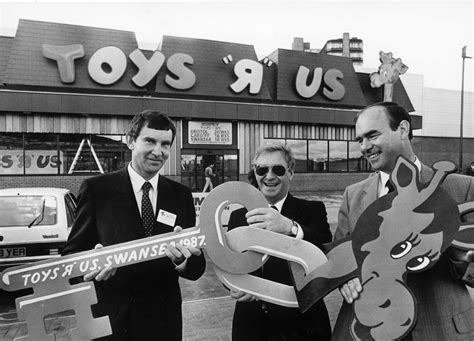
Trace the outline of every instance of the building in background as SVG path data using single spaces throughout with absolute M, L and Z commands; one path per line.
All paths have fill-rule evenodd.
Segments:
M 328 40 L 325 44 L 321 49 L 311 48 L 310 42 L 304 42 L 304 39 L 299 37 L 294 37 L 292 45 L 292 49 L 296 51 L 301 51 L 308 52 L 319 53 L 350 58 L 355 66 L 363 66 L 363 40 L 356 37 L 350 38 L 349 33 L 344 33 L 342 38 Z
M 362 39 L 355 37 L 350 38 L 349 33 L 344 33 L 342 38 L 328 40 L 320 51 L 320 53 L 351 58 L 354 65 L 363 65 L 363 43 Z

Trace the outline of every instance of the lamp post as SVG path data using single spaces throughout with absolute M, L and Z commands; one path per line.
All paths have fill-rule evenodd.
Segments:
M 462 170 L 463 148 L 463 119 L 464 99 L 464 73 L 465 59 L 467 58 L 471 59 L 472 57 L 471 56 L 467 56 L 466 49 L 467 51 L 467 46 L 462 47 L 462 79 L 461 96 L 461 100 L 460 121 L 460 129 L 459 150 L 459 171 L 461 174 Z

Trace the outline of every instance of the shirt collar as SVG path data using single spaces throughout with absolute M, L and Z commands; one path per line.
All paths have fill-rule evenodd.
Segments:
M 128 165 L 128 171 L 134 192 L 137 193 L 141 190 L 143 185 L 146 181 L 145 179 L 132 168 L 131 161 Z M 158 173 L 150 179 L 149 181 L 154 191 L 156 192 L 159 178 L 159 173 Z
M 385 187 L 386 184 L 390 177 L 390 174 L 382 171 L 378 172 L 380 173 L 380 187 L 378 188 L 382 188 Z M 415 160 L 414 162 L 415 166 L 418 168 L 420 175 L 421 173 L 421 163 L 419 159 L 415 156 Z
M 287 194 L 284 198 L 283 198 L 277 202 L 271 205 L 268 206 L 274 206 L 279 210 L 277 211 L 281 213 L 282 209 L 282 207 L 288 195 L 288 193 Z

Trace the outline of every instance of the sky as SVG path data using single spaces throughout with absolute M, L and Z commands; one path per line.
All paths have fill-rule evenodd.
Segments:
M 409 67 L 408 73 L 423 75 L 424 85 L 433 88 L 461 90 L 462 62 L 462 47 L 467 45 L 467 56 L 473 56 L 474 0 L 427 1 L 393 0 L 297 1 L 270 0 L 238 1 L 95 1 L 62 1 L 0 0 L 0 36 L 14 36 L 20 18 L 131 31 L 135 32 L 139 48 L 155 50 L 164 35 L 215 40 L 253 45 L 258 57 L 262 58 L 279 48 L 290 49 L 294 37 L 301 37 L 314 48 L 322 48 L 327 40 L 341 38 L 344 31 L 364 41 L 364 67 L 376 69 L 379 65 L 379 51 L 392 52 L 395 58 L 400 58 Z M 474 91 L 474 60 L 465 58 L 464 91 Z

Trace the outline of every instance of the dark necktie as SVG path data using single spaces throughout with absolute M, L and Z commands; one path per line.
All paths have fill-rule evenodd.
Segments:
M 385 185 L 386 188 L 388 188 L 388 190 L 387 194 L 392 192 L 394 191 L 394 187 L 390 181 L 391 180 L 388 180 Z
M 145 236 L 151 236 L 152 234 L 154 222 L 154 214 L 152 205 L 149 197 L 149 193 L 151 186 L 150 182 L 145 182 L 142 187 L 142 202 L 141 206 L 142 214 L 142 221 L 143 227 L 145 231 Z
M 278 208 L 276 206 L 272 205 L 270 207 L 278 212 Z

